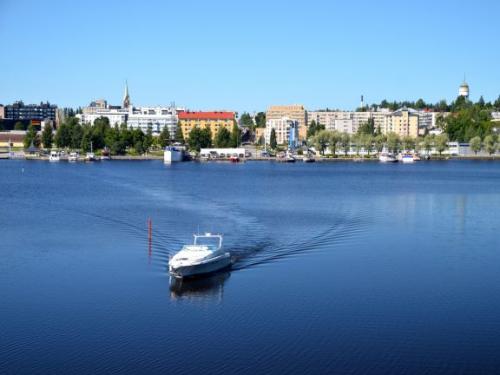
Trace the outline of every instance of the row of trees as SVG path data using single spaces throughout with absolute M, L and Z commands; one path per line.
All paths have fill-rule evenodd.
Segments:
M 214 146 L 219 148 L 236 147 L 239 145 L 241 136 L 241 131 L 235 121 L 231 132 L 225 127 L 220 128 L 213 139 L 211 130 L 207 127 L 203 128 L 196 127 L 190 131 L 187 143 L 191 149 L 199 152 L 201 148 L 208 148 Z
M 60 125 L 55 133 L 50 125 L 46 125 L 40 136 L 32 125 L 29 126 L 24 141 L 25 147 L 29 147 L 32 143 L 36 148 L 42 146 L 49 150 L 54 144 L 61 148 L 79 149 L 85 152 L 90 150 L 91 144 L 94 150 L 102 149 L 107 146 L 113 154 L 123 154 L 128 151 L 141 154 L 147 151 L 153 146 L 165 147 L 172 142 L 171 136 L 166 126 L 158 137 L 154 137 L 150 127 L 145 134 L 141 129 L 130 129 L 124 124 L 111 127 L 108 119 L 103 117 L 95 120 L 94 125 L 85 124 L 81 125 L 76 117 L 67 117 L 64 122 Z M 184 142 L 181 129 L 179 128 L 174 137 L 174 141 Z
M 327 147 L 334 156 L 340 148 L 346 156 L 351 149 L 355 148 L 357 155 L 363 150 L 369 154 L 374 151 L 381 152 L 385 147 L 388 151 L 396 153 L 400 151 L 421 150 L 428 152 L 434 149 L 440 154 L 447 149 L 447 145 L 449 140 L 446 134 L 438 135 L 429 135 L 417 139 L 410 137 L 400 137 L 394 133 L 390 133 L 386 135 L 380 134 L 376 135 L 360 133 L 353 135 L 336 131 L 321 130 L 309 139 L 308 143 L 314 146 L 323 156 Z
M 478 135 L 472 138 L 469 143 L 471 150 L 476 154 L 483 149 L 490 155 L 494 154 L 498 150 L 500 149 L 500 138 L 496 135 L 486 135 L 483 140 Z

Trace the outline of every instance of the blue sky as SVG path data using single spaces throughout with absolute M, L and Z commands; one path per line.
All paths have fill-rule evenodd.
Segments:
M 0 61 L 0 104 L 20 99 L 29 102 L 48 100 L 61 106 L 86 106 L 92 99 L 105 98 L 112 103 L 120 103 L 125 80 L 128 80 L 132 102 L 136 105 L 168 104 L 172 101 L 192 109 L 225 109 L 253 111 L 264 110 L 268 105 L 302 103 L 309 109 L 328 108 L 352 109 L 358 106 L 361 93 L 369 103 L 383 100 L 415 100 L 421 97 L 428 101 L 453 100 L 465 73 L 471 88 L 471 96 L 474 101 L 482 94 L 486 100 L 495 100 L 500 93 L 500 2 L 491 0 L 470 2 L 423 0 L 409 4 L 401 1 L 271 1 L 216 1 L 50 1 L 0 0 L 0 34 L 3 46 Z

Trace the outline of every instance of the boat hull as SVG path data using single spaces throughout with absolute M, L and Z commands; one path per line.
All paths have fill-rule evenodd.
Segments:
M 225 254 L 209 260 L 202 263 L 195 264 L 175 267 L 169 265 L 169 271 L 171 275 L 178 278 L 191 277 L 210 274 L 227 268 L 231 266 L 231 258 L 229 253 L 225 253 Z

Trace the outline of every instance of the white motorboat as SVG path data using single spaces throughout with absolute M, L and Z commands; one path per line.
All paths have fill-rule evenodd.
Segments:
M 59 152 L 55 151 L 51 151 L 50 153 L 49 160 L 51 162 L 59 162 L 60 160 L 60 156 Z
M 71 152 L 68 157 L 68 161 L 71 162 L 77 162 L 79 159 L 79 153 L 77 152 Z
M 406 153 L 401 155 L 400 160 L 404 163 L 413 163 L 415 162 L 414 157 L 412 154 Z
M 169 271 L 171 275 L 178 278 L 189 277 L 213 273 L 228 267 L 231 265 L 231 257 L 229 252 L 225 252 L 222 247 L 223 236 L 219 234 L 206 233 L 202 235 L 198 234 L 194 234 L 194 243 L 191 245 L 184 245 L 181 250 L 172 257 L 169 261 Z
M 391 162 L 393 163 L 398 161 L 394 155 L 386 152 L 382 152 L 379 156 L 379 161 L 384 163 Z

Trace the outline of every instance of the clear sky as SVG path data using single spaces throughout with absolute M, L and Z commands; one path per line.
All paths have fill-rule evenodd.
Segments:
M 482 95 L 488 100 L 495 100 L 500 93 L 500 1 L 374 1 L 317 0 L 299 1 L 252 0 L 112 1 L 50 1 L 0 0 L 0 34 L 2 43 L 0 63 L 0 103 L 5 104 L 20 99 L 30 103 L 48 100 L 61 106 L 85 106 L 93 99 L 104 98 L 114 105 L 121 101 L 125 80 L 128 80 L 132 102 L 136 105 L 178 104 L 193 109 L 222 109 L 260 111 L 272 104 L 304 104 L 308 109 L 329 108 L 355 109 L 362 93 L 368 103 L 390 100 L 415 100 L 421 97 L 426 101 L 451 100 L 456 97 L 459 84 L 466 73 L 473 101 Z

